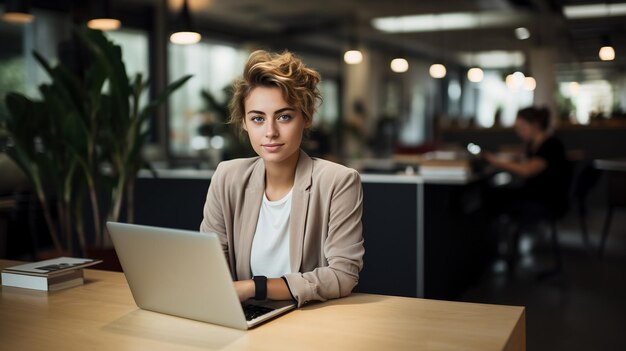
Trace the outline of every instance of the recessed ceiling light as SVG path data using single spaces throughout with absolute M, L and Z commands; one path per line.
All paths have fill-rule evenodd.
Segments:
M 423 32 L 449 30 L 457 30 L 477 28 L 500 27 L 509 26 L 513 24 L 521 24 L 525 22 L 529 19 L 529 15 L 506 11 L 493 11 L 491 12 L 462 12 L 412 15 L 389 17 L 380 17 L 372 19 L 371 23 L 373 27 L 381 31 L 389 33 L 416 32 Z
M 604 3 L 604 4 L 576 5 L 563 7 L 563 12 L 566 18 L 571 19 L 606 17 L 622 16 L 626 14 L 626 3 L 616 3 L 608 4 Z
M 474 65 L 476 62 L 480 62 L 480 67 L 487 69 L 504 69 L 512 67 L 519 67 L 524 65 L 525 61 L 525 57 L 523 53 L 519 51 L 503 51 L 495 50 L 493 51 L 488 51 L 465 53 L 458 54 L 458 57 L 465 65 L 470 66 Z

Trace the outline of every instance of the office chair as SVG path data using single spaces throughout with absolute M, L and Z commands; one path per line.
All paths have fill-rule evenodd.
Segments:
M 589 238 L 587 222 L 587 215 L 588 211 L 587 206 L 587 200 L 590 190 L 594 188 L 601 176 L 601 172 L 593 166 L 593 162 L 589 160 L 590 161 L 583 161 L 573 180 L 572 193 L 572 199 L 576 204 L 584 247 L 588 250 L 591 248 Z
M 599 257 L 602 258 L 604 254 L 605 246 L 609 231 L 614 208 L 619 207 L 626 207 L 626 173 L 618 171 L 608 171 L 607 173 L 608 177 L 607 212 L 603 228 L 601 240 L 599 246 Z
M 550 230 L 550 240 L 551 248 L 554 259 L 554 264 L 553 268 L 540 273 L 537 278 L 541 279 L 556 273 L 562 271 L 563 265 L 562 256 L 559 241 L 559 235 L 557 227 L 557 223 L 567 214 L 574 190 L 578 188 L 578 184 L 572 186 L 573 180 L 573 166 L 571 162 L 568 162 L 564 171 L 564 184 L 569 190 L 566 198 L 562 199 L 558 206 L 550 207 L 536 203 L 529 203 L 520 205 L 512 214 L 515 222 L 517 226 L 513 234 L 512 251 L 507 260 L 510 269 L 514 266 L 517 260 L 519 241 L 522 233 L 526 231 L 535 232 L 543 224 L 547 224 Z
M 507 264 L 512 271 L 517 262 L 519 253 L 519 243 L 522 233 L 528 232 L 535 233 L 545 224 L 549 227 L 550 243 L 552 252 L 554 259 L 554 266 L 550 269 L 539 274 L 538 279 L 561 271 L 563 266 L 562 257 L 559 241 L 559 235 L 557 227 L 557 223 L 564 215 L 567 211 L 566 210 L 556 211 L 548 208 L 539 204 L 529 204 L 515 213 L 513 216 L 516 224 L 512 239 L 511 252 L 507 258 Z

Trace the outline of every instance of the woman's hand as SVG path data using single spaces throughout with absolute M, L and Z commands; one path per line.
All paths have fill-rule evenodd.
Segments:
M 240 302 L 242 302 L 252 298 L 255 296 L 255 285 L 253 280 L 243 280 L 239 281 L 234 281 L 234 285 L 239 298 Z
M 515 174 L 524 178 L 532 177 L 544 171 L 547 167 L 547 163 L 545 159 L 538 157 L 533 157 L 525 162 L 519 162 L 504 160 L 495 154 L 489 152 L 485 152 L 483 158 L 493 166 Z

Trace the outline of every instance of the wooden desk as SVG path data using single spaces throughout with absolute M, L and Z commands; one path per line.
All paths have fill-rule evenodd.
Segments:
M 0 287 L 0 349 L 9 350 L 268 350 L 525 350 L 525 311 L 522 307 L 476 304 L 365 294 L 355 294 L 346 298 L 311 305 L 287 314 L 247 332 L 137 309 L 122 273 L 93 270 L 85 270 L 85 285 L 51 293 L 7 287 Z M 0 269 L 15 263 L 0 260 Z

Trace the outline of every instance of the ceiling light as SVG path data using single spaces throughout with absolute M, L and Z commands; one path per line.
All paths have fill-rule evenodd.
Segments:
M 111 11 L 110 0 L 100 0 L 96 1 L 91 1 L 91 19 L 87 22 L 87 26 L 92 29 L 100 30 L 105 31 L 116 30 L 120 28 L 121 22 L 111 16 Z
M 185 45 L 194 44 L 201 40 L 201 35 L 196 31 L 193 28 L 191 19 L 187 0 L 184 0 L 183 3 L 182 8 L 175 22 L 174 26 L 174 30 L 170 37 L 170 41 L 175 44 Z
M 358 64 L 362 62 L 363 58 L 361 51 L 357 50 L 349 50 L 345 52 L 344 57 L 344 61 L 348 64 Z
M 480 68 L 475 67 L 470 69 L 469 69 L 467 74 L 468 80 L 472 82 L 477 83 L 482 81 L 484 77 L 484 73 L 482 69 Z
M 508 88 L 512 90 L 517 90 L 521 89 L 524 85 L 525 81 L 525 77 L 523 73 L 518 71 L 512 74 L 507 75 L 505 82 Z
M 201 40 L 201 35 L 197 32 L 189 31 L 191 32 L 176 32 L 170 35 L 170 41 L 175 44 L 184 45 L 196 44 L 197 43 Z
M 573 96 L 577 96 L 580 89 L 580 84 L 577 82 L 570 82 L 568 86 L 570 95 Z
M 5 10 L 2 19 L 7 22 L 14 23 L 23 24 L 32 22 L 33 18 L 30 7 L 30 1 L 24 0 L 6 0 L 4 8 Z
M 516 38 L 520 40 L 525 40 L 529 38 L 530 38 L 530 34 L 529 30 L 525 27 L 519 27 L 514 30 L 514 31 Z
M 484 69 L 506 69 L 512 67 L 520 67 L 524 65 L 526 60 L 522 51 L 513 51 L 491 50 L 493 51 L 471 52 L 462 53 L 458 55 L 460 61 L 467 66 L 473 66 L 476 62 L 480 62 L 480 66 Z
M 599 53 L 599 58 L 603 61 L 611 61 L 615 59 L 615 51 L 613 47 L 611 46 L 604 46 L 600 48 Z
M 408 71 L 409 65 L 408 61 L 406 59 L 402 58 L 396 58 L 391 61 L 390 66 L 392 71 L 398 73 L 402 73 Z
M 567 19 L 574 19 L 591 18 L 604 17 L 621 16 L 626 15 L 626 3 L 618 3 L 608 4 L 575 5 L 563 7 L 563 13 Z
M 430 76 L 434 78 L 439 79 L 445 77 L 447 72 L 446 67 L 442 64 L 434 64 L 430 66 L 429 71 Z
M 116 30 L 120 28 L 121 24 L 119 20 L 111 18 L 96 18 L 98 19 L 93 19 L 88 21 L 87 26 L 92 29 L 100 30 L 105 31 Z
M 534 91 L 536 88 L 536 80 L 532 77 L 525 77 L 522 85 L 524 90 L 529 91 Z
M 378 30 L 389 33 L 412 32 L 424 32 L 448 30 L 457 30 L 477 28 L 496 27 L 503 27 L 526 22 L 529 18 L 529 15 L 512 12 L 498 11 L 490 12 L 462 12 L 430 14 L 399 16 L 374 18 L 371 22 L 372 26 Z
M 523 82 L 525 76 L 522 72 L 518 71 L 517 71 L 512 74 L 513 78 L 514 76 L 515 81 L 519 82 Z
M 511 90 L 519 90 L 521 86 L 515 79 L 512 74 L 510 74 L 506 76 L 505 83 L 507 87 Z

